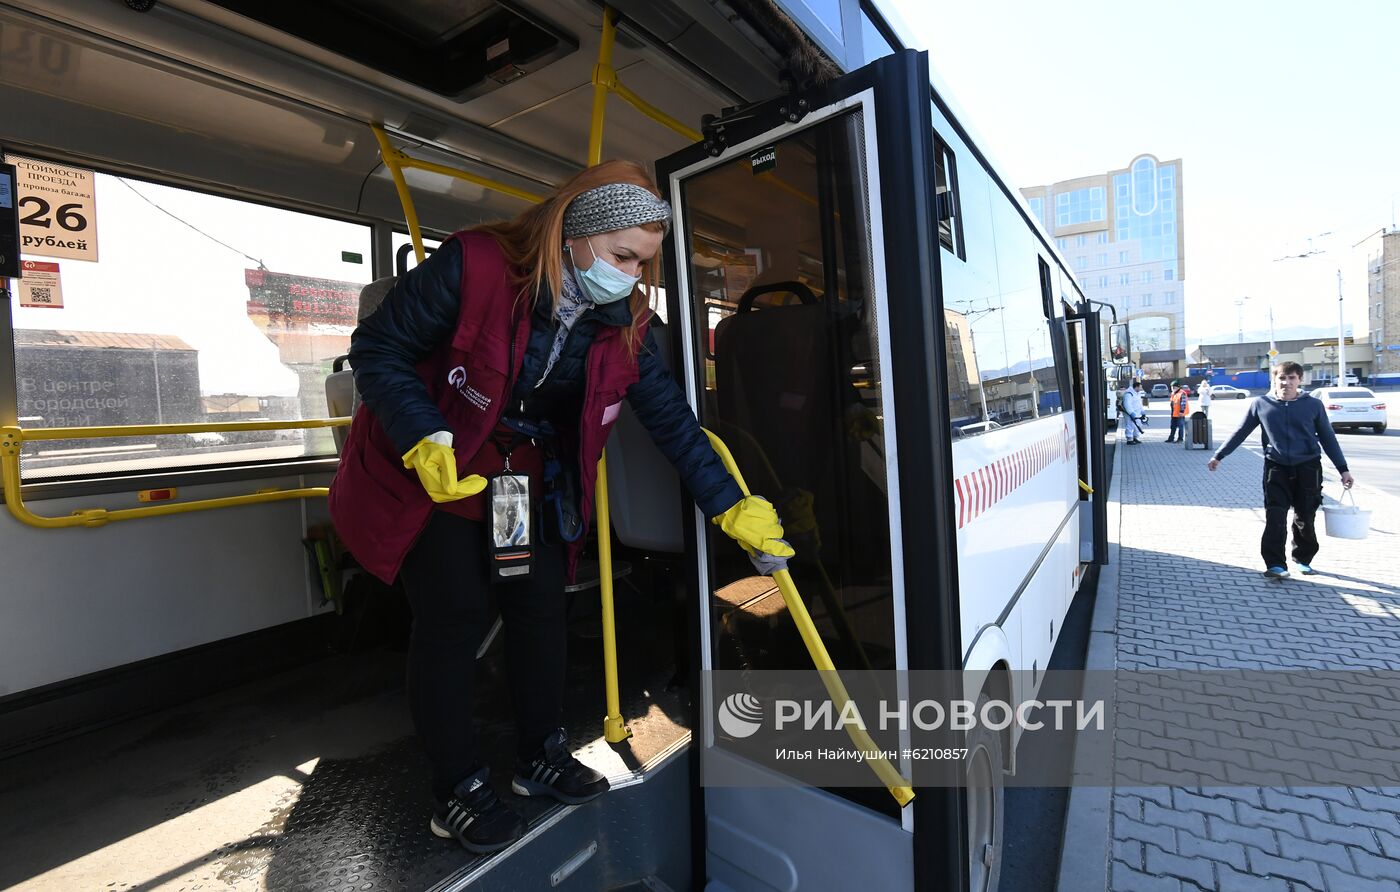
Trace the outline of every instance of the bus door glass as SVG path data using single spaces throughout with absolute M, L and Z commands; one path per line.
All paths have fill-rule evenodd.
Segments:
M 696 336 L 694 376 L 702 385 L 698 415 L 729 447 L 751 491 L 774 502 L 796 555 L 788 567 L 836 668 L 843 671 L 892 670 L 897 666 L 895 579 L 891 557 L 891 506 L 887 486 L 885 411 L 879 329 L 885 288 L 874 281 L 865 110 L 855 105 L 737 156 L 716 162 L 680 181 L 680 209 L 690 329 Z M 708 523 L 709 667 L 719 670 L 807 670 L 813 663 L 772 577 L 758 576 L 744 553 Z M 896 817 L 898 810 L 885 788 L 873 786 L 835 790 L 840 795 Z
M 886 493 L 880 369 L 871 290 L 868 203 L 861 146 L 862 113 L 854 110 L 797 133 L 766 149 L 777 164 L 757 175 L 747 156 L 716 167 L 685 182 L 693 324 L 706 342 L 704 422 L 728 444 L 751 489 L 775 502 L 798 557 L 789 565 L 838 668 L 894 667 L 889 508 Z M 755 576 L 747 558 L 721 537 L 710 542 L 714 557 L 712 658 L 717 669 L 802 669 L 812 665 L 770 578 Z
M 942 401 L 926 399 L 930 388 L 943 389 L 934 349 L 914 337 L 939 314 L 935 294 L 937 241 L 927 57 L 906 50 L 819 87 L 747 110 L 707 128 L 707 140 L 658 163 L 661 186 L 675 205 L 676 225 L 668 243 L 668 281 L 686 384 L 700 421 L 727 444 L 751 491 L 774 501 L 796 555 L 788 563 L 795 587 L 833 664 L 849 685 L 878 685 L 884 697 L 896 696 L 892 670 L 908 669 L 913 655 L 950 664 L 958 657 L 947 633 L 957 622 L 944 614 L 954 574 L 921 576 L 928 553 L 951 548 L 927 538 L 913 557 L 907 549 L 911 527 L 922 530 L 942 509 L 931 502 L 937 456 L 930 456 L 927 438 L 947 423 Z M 960 848 L 945 822 L 923 814 L 960 814 L 957 798 L 929 789 L 902 811 L 873 771 L 830 781 L 774 754 L 781 748 L 811 746 L 811 739 L 771 718 L 765 738 L 738 733 L 721 711 L 704 675 L 698 701 L 708 877 L 728 885 L 752 884 L 751 865 L 781 861 L 793 887 L 850 888 L 873 883 L 883 888 L 915 888 L 917 835 L 929 832 L 927 876 L 944 877 Z M 696 518 L 697 584 L 701 593 L 700 669 L 761 684 L 760 673 L 811 670 L 814 662 L 774 578 L 758 574 L 744 553 L 712 523 Z M 896 363 L 916 375 L 907 409 L 895 415 Z M 868 725 L 878 747 L 893 752 L 909 743 L 896 727 Z M 905 474 L 897 458 L 907 451 L 916 463 Z M 761 756 L 753 740 L 775 741 Z

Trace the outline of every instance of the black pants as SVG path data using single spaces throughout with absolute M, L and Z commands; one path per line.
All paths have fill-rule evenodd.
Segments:
M 550 731 L 561 726 L 566 668 L 566 606 L 563 547 L 546 545 L 536 547 L 534 569 L 529 580 L 489 586 L 486 573 L 486 531 L 483 524 L 437 510 L 404 562 L 400 575 L 412 609 L 413 623 L 409 647 L 407 684 L 412 717 L 431 764 L 433 793 L 440 802 L 449 798 L 455 785 L 479 767 L 472 712 L 475 654 L 494 620 L 491 594 L 499 605 L 504 624 L 507 675 L 517 722 L 517 750 L 527 757 L 536 751 Z
M 1181 417 L 1173 416 L 1170 420 L 1170 427 L 1167 442 L 1171 442 L 1182 439 L 1184 435 L 1186 424 L 1186 419 Z
M 1279 464 L 1266 460 L 1263 483 L 1266 523 L 1261 542 L 1261 553 L 1267 567 L 1286 567 L 1285 551 L 1288 529 L 1288 512 L 1293 509 L 1293 560 L 1309 565 L 1319 550 L 1314 523 L 1315 515 L 1322 501 L 1322 470 L 1320 460 L 1293 466 Z

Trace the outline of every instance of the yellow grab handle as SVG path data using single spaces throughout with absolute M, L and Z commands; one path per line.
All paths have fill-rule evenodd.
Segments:
M 838 714 L 842 714 L 850 697 L 798 592 L 789 572 L 783 568 L 772 575 L 795 623 Z M 850 722 L 844 723 L 851 740 L 866 757 L 867 762 L 901 807 L 912 801 L 915 795 L 911 785 L 880 753 L 880 749 L 862 727 Z M 710 442 L 745 496 L 751 495 L 730 451 L 721 439 L 709 430 L 704 430 Z
M 1093 494 L 1095 490 L 1091 486 L 1081 479 L 1082 480 L 1078 480 L 1078 486 L 1087 494 Z

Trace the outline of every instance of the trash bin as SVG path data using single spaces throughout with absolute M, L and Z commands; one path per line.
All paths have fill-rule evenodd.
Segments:
M 1196 446 L 1209 450 L 1212 446 L 1211 423 L 1206 413 L 1198 410 L 1189 417 L 1188 435 L 1182 439 L 1186 449 L 1190 449 Z

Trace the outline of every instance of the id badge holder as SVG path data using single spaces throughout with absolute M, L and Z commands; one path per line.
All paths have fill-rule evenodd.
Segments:
M 489 523 L 489 577 L 494 582 L 507 582 L 528 579 L 532 572 L 534 543 L 531 538 L 532 523 L 529 479 L 527 475 L 512 473 L 507 462 L 506 472 L 488 478 L 489 504 L 491 508 Z

